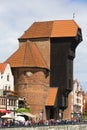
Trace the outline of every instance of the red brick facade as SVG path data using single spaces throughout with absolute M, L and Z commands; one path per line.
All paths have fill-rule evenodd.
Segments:
M 49 88 L 49 75 L 47 78 L 43 68 L 42 70 L 40 69 L 33 68 L 31 69 L 27 68 L 23 68 L 18 70 L 19 72 L 18 76 L 15 69 L 14 68 L 14 73 L 15 77 L 18 77 L 14 80 L 16 80 L 15 87 L 15 89 L 18 93 L 19 97 L 23 97 L 22 98 L 24 97 L 26 100 L 26 106 L 30 106 L 31 113 L 36 114 L 41 112 L 44 108 L 46 102 L 48 90 Z
M 69 93 L 68 100 L 68 107 L 64 110 L 63 115 L 63 119 L 71 119 L 72 117 L 73 105 L 73 97 L 72 93 L 73 92 Z

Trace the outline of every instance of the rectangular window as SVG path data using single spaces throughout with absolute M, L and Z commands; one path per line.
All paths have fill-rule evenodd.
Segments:
M 8 90 L 10 90 L 10 86 L 9 85 Z
M 9 81 L 9 75 L 7 75 L 7 81 Z
M 7 86 L 5 86 L 5 90 L 7 90 Z

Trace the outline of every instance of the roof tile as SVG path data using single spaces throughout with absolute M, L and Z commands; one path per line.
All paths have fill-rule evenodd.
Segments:
M 11 66 L 12 67 L 35 67 L 48 68 L 39 50 L 35 43 L 31 42 L 27 41 L 29 42 L 27 42 L 21 45 L 19 49 L 14 53 L 12 53 L 14 54 L 10 56 L 5 62 L 9 63 Z
M 46 106 L 54 106 L 55 104 L 57 94 L 58 90 L 58 87 L 52 87 L 54 88 L 49 88 L 48 96 L 46 104 Z
M 60 20 L 58 21 L 54 21 L 52 30 L 51 37 L 74 37 L 78 34 L 77 33 L 79 26 L 72 20 L 67 20 L 69 21 L 65 20 Z
M 57 20 L 53 21 L 49 21 L 41 22 L 36 22 L 32 24 L 30 28 L 27 29 L 29 30 L 26 30 L 24 34 L 19 38 L 19 40 L 22 39 L 35 38 L 50 37 L 74 37 L 78 34 L 77 33 L 79 27 L 74 20 Z
M 32 38 L 45 37 L 49 37 L 51 34 L 52 29 L 53 21 L 49 21 L 47 22 L 36 22 L 32 24 L 30 28 L 26 30 L 24 34 L 20 37 L 20 39 L 23 38 L 21 39 L 28 38 Z

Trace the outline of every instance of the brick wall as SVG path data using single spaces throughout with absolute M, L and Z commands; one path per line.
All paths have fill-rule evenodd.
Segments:
M 71 91 L 68 96 L 68 107 L 64 110 L 63 115 L 63 119 L 71 119 L 72 117 L 71 113 L 73 112 L 73 96 Z
M 26 99 L 26 105 L 29 105 L 30 107 L 31 113 L 35 114 L 39 113 L 43 110 L 47 97 L 47 95 L 49 87 L 49 75 L 47 78 L 46 75 L 43 70 L 44 70 L 43 68 L 41 72 L 41 68 L 40 70 L 39 68 L 37 72 L 36 69 L 37 71 L 36 67 L 34 71 L 34 67 L 33 69 L 24 68 L 26 69 L 22 68 L 24 69 L 18 69 L 19 73 L 18 74 L 19 74 L 15 80 L 16 80 L 15 85 L 15 89 L 18 93 L 19 97 L 23 97 L 21 98 L 25 97 Z M 14 72 L 17 74 L 17 72 L 15 70 Z

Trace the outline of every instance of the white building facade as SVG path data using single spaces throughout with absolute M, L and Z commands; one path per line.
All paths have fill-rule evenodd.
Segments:
M 15 111 L 13 110 L 18 108 L 18 99 L 17 95 L 14 91 L 14 78 L 12 74 L 10 65 L 7 63 L 1 63 L 0 66 L 0 109 L 4 109 L 13 111 Z
M 14 91 L 14 80 L 11 70 L 10 65 L 6 63 L 1 63 L 0 66 L 1 66 L 0 69 L 1 67 L 0 72 L 0 90 L 9 90 Z
M 81 86 L 77 80 L 74 80 L 73 87 L 73 94 L 72 92 L 73 96 L 73 112 L 77 117 L 80 113 L 81 116 L 83 112 L 83 91 Z
M 68 97 L 68 106 L 64 112 L 64 119 L 73 119 L 71 118 L 79 119 L 83 114 L 83 92 L 82 88 L 80 84 L 77 80 L 74 80 L 73 83 L 73 89 L 70 93 Z

